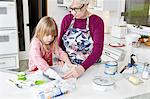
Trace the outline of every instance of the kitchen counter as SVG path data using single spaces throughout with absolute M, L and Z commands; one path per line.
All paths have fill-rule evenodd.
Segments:
M 109 98 L 113 99 L 128 98 L 137 96 L 142 98 L 139 99 L 149 99 L 148 97 L 150 96 L 150 78 L 149 80 L 145 80 L 143 81 L 145 82 L 140 85 L 134 85 L 132 84 L 127 80 L 123 78 L 119 79 L 116 83 L 116 87 L 114 89 L 106 91 L 100 91 L 94 88 L 93 85 L 92 79 L 96 76 L 98 76 L 103 75 L 104 67 L 104 65 L 102 64 L 95 64 L 86 71 L 83 76 L 78 79 L 77 82 L 77 88 L 73 91 L 72 92 L 67 94 L 57 98 L 60 99 L 81 99 L 82 96 L 82 99 L 103 99 L 111 99 Z M 34 99 L 34 96 L 31 91 L 30 88 L 21 89 L 17 88 L 14 84 L 11 83 L 7 80 L 10 79 L 15 78 L 16 74 L 8 73 L 4 72 L 0 72 L 0 98 L 3 99 Z M 146 96 L 147 98 L 145 98 Z M 134 99 L 136 99 L 135 97 Z M 140 98 L 136 98 L 138 99 Z M 144 96 L 141 96 L 142 95 Z
M 81 95 L 82 97 L 82 99 L 110 99 L 111 96 L 111 99 L 120 99 L 125 98 L 134 97 L 138 95 L 140 96 L 140 95 L 148 93 L 149 93 L 149 97 L 150 95 L 150 80 L 144 80 L 144 83 L 140 85 L 134 85 L 132 84 L 127 80 L 123 78 L 122 78 L 116 82 L 116 86 L 113 90 L 105 91 L 100 91 L 94 88 L 92 84 L 93 84 L 92 79 L 96 76 L 103 75 L 104 67 L 104 65 L 97 64 L 92 67 L 87 71 L 85 73 L 82 77 L 78 79 L 77 86 L 78 86 L 76 91 L 65 96 L 61 99 L 80 99 Z M 148 98 L 144 98 L 144 95 L 143 96 L 143 98 L 140 99 L 150 99 Z M 74 98 L 71 98 L 72 97 Z
M 8 80 L 10 79 L 14 79 L 16 78 L 16 74 L 18 73 L 15 72 L 1 71 L 0 72 L 0 99 L 34 99 L 33 96 L 32 92 L 30 91 L 32 90 L 26 89 L 21 89 L 15 86 L 15 84 L 14 84 Z

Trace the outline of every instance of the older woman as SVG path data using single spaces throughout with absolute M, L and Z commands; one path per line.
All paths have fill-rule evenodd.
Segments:
M 73 68 L 65 74 L 64 77 L 65 78 L 75 77 L 76 78 L 82 75 L 85 71 L 87 69 L 91 66 L 98 61 L 102 53 L 103 48 L 104 34 L 104 24 L 102 19 L 98 16 L 91 13 L 87 10 L 87 7 L 89 3 L 88 0 L 68 0 L 72 2 L 71 3 L 68 9 L 70 13 L 65 16 L 62 21 L 60 34 L 59 39 L 59 45 L 63 50 L 67 52 L 70 59 L 70 60 L 74 65 L 70 66 Z

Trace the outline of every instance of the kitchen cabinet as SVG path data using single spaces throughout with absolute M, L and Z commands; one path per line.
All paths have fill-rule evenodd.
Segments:
M 17 22 L 16 5 L 16 1 L 14 0 L 1 0 L 0 3 L 0 69 L 3 68 L 18 68 L 19 66 L 19 60 L 18 55 L 19 57 L 18 44 L 18 37 Z
M 15 63 L 17 63 L 16 58 L 15 56 L 3 56 L 5 57 L 0 57 L 0 69 L 3 68 L 9 68 L 12 67 L 10 68 L 16 67 L 17 64 Z

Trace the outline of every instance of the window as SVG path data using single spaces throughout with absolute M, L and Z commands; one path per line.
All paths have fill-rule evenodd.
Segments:
M 125 11 L 125 20 L 128 24 L 132 24 L 144 26 L 150 27 L 150 0 L 126 0 Z

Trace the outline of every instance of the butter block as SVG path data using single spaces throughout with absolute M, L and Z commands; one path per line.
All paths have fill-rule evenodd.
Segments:
M 130 76 L 128 79 L 129 81 L 135 85 L 137 85 L 141 83 L 143 83 L 143 81 L 138 78 L 134 76 Z

